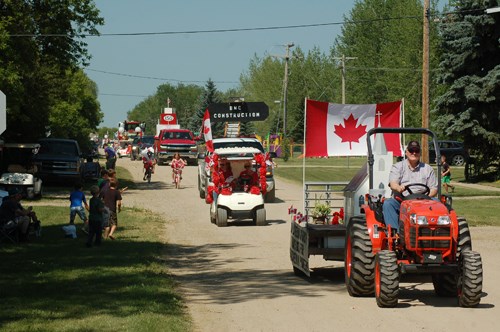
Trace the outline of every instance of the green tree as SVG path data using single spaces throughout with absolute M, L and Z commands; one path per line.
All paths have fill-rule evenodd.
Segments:
M 133 120 L 146 123 L 146 133 L 150 134 L 154 134 L 156 130 L 156 125 L 163 110 L 167 105 L 167 100 L 170 99 L 170 107 L 174 108 L 176 112 L 179 124 L 183 127 L 189 127 L 190 120 L 197 107 L 197 102 L 200 96 L 203 92 L 203 88 L 196 85 L 189 85 L 179 84 L 175 86 L 170 84 L 163 84 L 158 87 L 156 92 L 153 96 L 149 96 L 134 107 L 127 115 L 128 120 Z
M 89 58 L 82 34 L 97 34 L 96 26 L 104 24 L 93 2 L 89 0 L 60 0 L 28 1 L 6 0 L 0 4 L 0 85 L 4 93 L 8 96 L 7 115 L 7 129 L 3 136 L 9 141 L 33 141 L 45 135 L 47 128 L 53 126 L 55 117 L 51 112 L 60 112 L 62 100 L 73 93 L 64 89 L 75 88 L 75 84 L 69 84 L 68 80 L 75 79 L 86 86 L 88 82 L 83 82 L 81 74 L 73 75 L 80 65 L 85 65 Z M 87 98 L 92 95 L 87 94 L 81 102 L 87 110 L 99 105 L 95 99 L 91 103 Z M 89 124 L 95 123 L 92 118 L 100 120 L 98 112 L 88 116 Z M 86 121 L 78 121 L 73 125 L 78 125 Z M 78 104 L 73 100 L 72 105 Z
M 447 15 L 441 25 L 443 55 L 439 75 L 440 81 L 448 87 L 448 91 L 438 98 L 435 113 L 437 117 L 437 126 L 454 138 L 463 138 L 466 145 L 476 157 L 476 169 L 483 174 L 489 172 L 498 178 L 500 173 L 500 111 L 500 14 L 486 14 L 483 9 L 499 6 L 499 0 L 461 0 L 452 2 L 453 12 Z
M 346 20 L 332 50 L 332 56 L 337 57 L 345 56 L 358 58 L 346 62 L 346 103 L 362 104 L 367 103 L 371 104 L 405 99 L 405 127 L 421 127 L 422 51 L 422 24 L 423 6 L 421 0 L 365 0 L 356 2 Z M 434 22 L 431 27 L 430 44 L 431 92 L 437 91 L 432 69 L 437 68 L 438 60 L 438 46 L 439 38 Z M 436 1 L 432 1 L 431 8 L 435 8 Z
M 89 139 L 89 135 L 98 125 L 101 121 L 103 117 L 97 98 L 97 85 L 85 75 L 81 69 L 74 72 L 68 70 L 67 75 L 63 78 L 58 80 L 61 93 L 54 101 L 50 108 L 49 125 L 53 137 L 66 137 L 78 140 L 81 145 L 85 145 Z
M 222 102 L 221 97 L 221 93 L 217 89 L 215 84 L 210 78 L 206 84 L 204 90 L 199 99 L 198 107 L 196 112 L 192 114 L 190 121 L 190 129 L 195 132 L 199 131 L 201 127 L 205 111 L 210 104 L 214 103 L 218 103 Z M 211 123 L 212 128 L 212 132 L 214 136 L 223 136 L 224 132 L 224 123 L 216 122 L 218 123 Z

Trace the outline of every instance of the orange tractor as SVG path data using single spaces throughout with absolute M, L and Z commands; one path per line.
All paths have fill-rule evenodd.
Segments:
M 458 217 L 452 207 L 452 198 L 441 194 L 441 166 L 439 150 L 434 132 L 426 129 L 410 128 L 374 128 L 367 133 L 368 154 L 369 184 L 370 191 L 361 210 L 365 215 L 355 216 L 350 219 L 347 228 L 345 248 L 345 282 L 350 296 L 375 296 L 378 307 L 396 307 L 398 299 L 400 277 L 405 274 L 424 274 L 431 275 L 435 292 L 438 296 L 457 297 L 459 305 L 463 307 L 473 307 L 478 305 L 481 299 L 483 274 L 481 257 L 479 253 L 472 251 L 472 243 L 468 225 L 465 218 Z M 429 198 L 429 188 L 421 184 L 408 184 L 401 203 L 399 221 L 399 231 L 394 230 L 385 224 L 382 209 L 384 198 L 380 191 L 373 188 L 373 171 L 374 159 L 370 137 L 378 133 L 395 133 L 424 134 L 432 138 L 436 153 L 438 184 L 438 200 Z

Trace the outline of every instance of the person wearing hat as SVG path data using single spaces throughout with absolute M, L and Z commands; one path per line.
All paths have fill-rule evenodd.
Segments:
M 22 194 L 21 190 L 17 188 L 12 188 L 14 189 L 9 190 L 9 196 L 7 200 L 3 202 L 2 206 L 0 208 L 1 223 L 7 222 L 12 220 L 16 223 L 20 233 L 20 240 L 27 240 L 28 234 L 28 230 L 30 222 L 32 219 L 35 223 L 39 222 L 34 211 L 33 212 L 31 206 L 27 209 L 23 208 L 20 202 L 22 198 Z
M 385 200 L 383 206 L 383 214 L 386 225 L 390 225 L 392 229 L 398 230 L 399 226 L 399 218 L 401 199 L 398 199 L 398 195 L 401 196 L 406 190 L 406 185 L 411 184 L 423 184 L 429 187 L 430 191 L 428 195 L 432 197 L 436 196 L 438 191 L 438 182 L 433 168 L 429 165 L 420 161 L 420 157 L 421 149 L 418 141 L 410 141 L 405 151 L 406 159 L 396 163 L 392 166 L 389 177 L 389 185 L 393 192 L 394 197 Z M 415 194 L 424 192 L 425 187 L 415 186 L 409 189 Z

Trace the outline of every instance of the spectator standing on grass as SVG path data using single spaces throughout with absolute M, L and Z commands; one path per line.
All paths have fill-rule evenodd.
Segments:
M 446 193 L 448 193 L 448 188 L 451 188 L 451 192 L 453 193 L 455 189 L 455 186 L 451 185 L 451 169 L 449 165 L 446 161 L 446 157 L 445 155 L 441 155 L 442 170 L 441 174 L 442 178 L 442 182 L 445 189 Z
M 108 171 L 107 170 L 103 168 L 100 172 L 100 177 L 97 181 L 97 185 L 99 188 L 100 189 L 104 186 L 106 182 L 110 182 L 109 181 Z
M 92 246 L 92 242 L 95 236 L 95 245 L 98 246 L 101 244 L 102 231 L 103 225 L 103 219 L 104 205 L 103 201 L 99 197 L 99 186 L 93 185 L 90 190 L 92 197 L 89 202 L 90 203 L 89 214 L 89 229 L 87 241 L 86 246 L 90 248 Z
M 116 153 L 114 149 L 107 144 L 104 144 L 104 149 L 106 160 L 106 169 L 115 169 L 116 163 Z
M 122 199 L 121 192 L 117 188 L 117 183 L 116 179 L 112 178 L 110 180 L 110 187 L 105 193 L 101 195 L 104 201 L 104 205 L 109 209 L 109 225 L 105 228 L 104 237 L 107 238 L 109 237 L 110 239 L 115 240 L 114 233 L 117 229 L 118 221 L 117 215 L 121 210 L 121 205 Z
M 89 207 L 86 200 L 84 192 L 82 190 L 83 186 L 79 183 L 74 186 L 74 190 L 70 194 L 69 198 L 70 202 L 70 220 L 69 224 L 73 225 L 75 218 L 77 214 L 84 223 L 84 230 L 86 230 L 88 223 L 87 217 L 85 211 L 85 210 L 89 211 Z

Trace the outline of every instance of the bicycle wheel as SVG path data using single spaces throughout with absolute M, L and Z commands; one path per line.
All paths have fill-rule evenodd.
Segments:
M 147 180 L 149 184 L 151 181 L 152 172 L 151 168 L 148 168 L 147 173 Z

